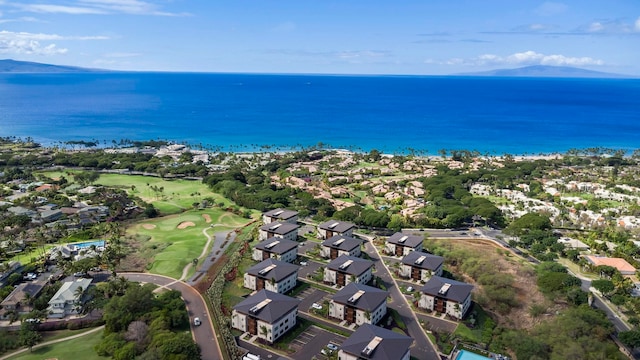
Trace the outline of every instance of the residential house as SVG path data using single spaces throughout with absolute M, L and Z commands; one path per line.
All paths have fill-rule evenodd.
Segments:
M 55 221 L 59 219 L 63 216 L 63 212 L 59 209 L 51 209 L 49 210 L 44 210 L 39 212 L 40 219 L 43 223 L 47 223 Z
M 232 315 L 232 327 L 241 331 L 246 332 L 270 343 L 274 342 L 290 329 L 296 325 L 297 320 L 298 306 L 301 301 L 297 299 L 263 289 L 239 303 L 233 308 Z
M 10 261 L 2 265 L 0 262 L 0 287 L 1 287 L 5 286 L 5 280 L 12 274 L 18 270 L 22 267 L 21 263 L 17 261 Z
M 616 268 L 622 275 L 635 275 L 636 271 L 635 267 L 628 263 L 625 259 L 621 258 L 614 258 L 604 257 L 598 256 L 588 255 L 584 257 L 588 262 L 594 266 L 608 266 Z
M 471 293 L 473 285 L 433 275 L 421 289 L 421 296 L 418 303 L 418 307 L 424 309 L 441 313 L 445 313 L 453 318 L 462 319 L 469 308 L 471 304 Z
M 298 212 L 296 211 L 277 208 L 278 209 L 271 210 L 263 213 L 263 223 L 268 224 L 274 222 L 285 222 L 293 224 L 297 224 L 298 218 Z
M 360 360 L 364 359 L 371 360 L 410 360 L 410 347 L 413 343 L 413 339 L 405 335 L 373 325 L 363 324 L 348 338 L 342 344 L 338 353 L 338 360 Z
M 322 242 L 321 247 L 320 255 L 325 258 L 328 258 L 332 260 L 342 255 L 358 257 L 361 255 L 361 247 L 362 241 L 351 237 L 340 235 L 336 235 L 329 238 Z
M 398 256 L 403 256 L 408 254 L 413 251 L 421 251 L 423 248 L 423 236 L 407 235 L 400 232 L 397 232 L 387 239 L 385 247 L 387 254 Z
M 23 314 L 31 312 L 34 308 L 29 301 L 35 299 L 44 287 L 44 283 L 32 282 L 18 284 L 15 288 L 0 304 L 0 318 L 5 319 L 9 318 L 9 312 L 15 312 L 18 314 Z
M 298 225 L 284 222 L 277 222 L 275 223 L 270 223 L 262 225 L 259 229 L 259 240 L 264 240 L 268 239 L 275 238 L 283 239 L 291 241 L 297 241 L 297 231 L 299 227 Z
M 324 271 L 324 282 L 332 285 L 336 285 L 340 287 L 347 285 L 351 283 L 366 284 L 371 281 L 372 277 L 373 261 L 346 255 L 342 255 L 331 261 L 326 267 Z
M 244 276 L 244 287 L 249 289 L 258 291 L 264 289 L 281 294 L 285 293 L 296 286 L 299 266 L 269 258 L 248 269 Z
M 334 236 L 353 236 L 353 231 L 355 227 L 353 223 L 334 220 L 330 220 L 325 222 L 318 225 L 318 234 L 320 239 L 328 239 Z
M 355 323 L 356 325 L 369 324 L 376 324 L 386 315 L 387 309 L 386 301 L 389 294 L 388 292 L 374 287 L 354 283 L 350 283 L 333 295 L 329 305 L 329 317 L 340 320 L 344 320 L 348 323 Z
M 262 261 L 271 258 L 281 261 L 291 263 L 297 258 L 298 243 L 293 241 L 275 238 L 270 238 L 272 239 L 265 240 L 256 245 L 253 250 L 252 259 L 258 261 Z
M 48 310 L 50 318 L 62 318 L 68 315 L 78 314 L 81 309 L 82 300 L 84 293 L 92 282 L 92 279 L 79 278 L 71 281 L 66 281 L 50 300 Z
M 415 281 L 421 281 L 425 282 L 433 276 L 442 276 L 444 259 L 443 257 L 417 251 L 412 251 L 403 257 L 399 273 L 400 277 L 409 278 Z

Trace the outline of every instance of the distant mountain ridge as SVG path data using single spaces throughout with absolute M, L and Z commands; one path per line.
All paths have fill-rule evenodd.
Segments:
M 485 76 L 508 77 L 555 77 L 578 78 L 634 78 L 631 76 L 590 70 L 579 68 L 563 66 L 555 66 L 535 65 L 512 69 L 499 69 L 481 72 L 467 73 L 459 73 L 453 75 L 462 76 Z
M 0 60 L 0 73 L 71 73 L 105 71 L 110 71 L 108 70 L 84 68 L 80 67 L 56 65 L 33 62 L 20 61 L 9 59 Z

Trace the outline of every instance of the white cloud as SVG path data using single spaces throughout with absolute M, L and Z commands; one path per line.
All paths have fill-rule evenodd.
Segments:
M 102 36 L 64 36 L 56 34 L 31 33 L 25 32 L 13 32 L 2 30 L 0 33 L 0 40 L 6 39 L 7 40 L 15 39 L 30 40 L 46 41 L 63 40 L 106 40 L 110 37 Z
M 638 18 L 635 22 L 634 27 L 635 31 L 640 32 L 640 17 L 638 17 Z
M 455 58 L 444 61 L 443 64 L 452 65 L 490 66 L 506 65 L 508 66 L 541 65 L 568 66 L 595 66 L 604 65 L 604 61 L 588 57 L 573 57 L 557 54 L 547 55 L 533 51 L 524 51 L 526 52 L 516 53 L 507 56 L 503 56 L 492 54 L 484 54 L 474 58 L 467 59 Z
M 184 16 L 190 14 L 182 13 L 175 13 L 163 11 L 157 5 L 150 2 L 138 0 L 76 0 L 75 2 L 71 2 L 67 5 L 63 5 L 42 3 L 35 4 L 13 3 L 9 4 L 23 11 L 41 13 L 52 13 L 78 15 L 97 14 L 123 14 L 146 15 L 169 16 Z
M 4 30 L 0 32 L 0 53 L 6 54 L 10 53 L 17 54 L 51 55 L 58 54 L 64 54 L 68 52 L 68 48 L 61 48 L 54 43 L 44 44 L 40 43 L 44 41 L 48 42 L 64 40 L 77 40 L 81 41 L 88 40 L 104 40 L 109 38 L 102 36 L 65 36 L 54 34 L 33 33 L 21 32 L 12 32 Z
M 535 9 L 535 13 L 542 16 L 551 16 L 560 14 L 564 12 L 568 9 L 567 5 L 562 3 L 552 2 L 545 2 Z
M 40 44 L 40 42 L 36 40 L 16 39 L 12 40 L 0 39 L 0 53 L 5 54 L 22 54 L 45 55 L 65 54 L 69 49 L 63 48 L 59 48 L 54 44 L 50 44 L 45 46 Z
M 105 12 L 98 9 L 85 7 L 70 6 L 47 4 L 21 4 L 16 6 L 24 11 L 40 13 L 57 13 L 78 15 L 83 14 L 105 14 Z

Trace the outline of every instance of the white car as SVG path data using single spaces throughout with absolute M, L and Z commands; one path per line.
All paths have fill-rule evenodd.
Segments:
M 406 292 L 411 292 L 415 289 L 411 286 L 410 286 L 406 288 Z
M 332 343 L 328 343 L 326 347 L 331 350 L 334 351 L 338 350 L 338 346 Z
M 201 324 L 201 320 L 197 317 L 196 316 L 193 320 L 193 324 L 196 326 L 200 326 Z
M 319 310 L 323 309 L 322 308 L 322 306 L 316 303 L 313 303 L 312 306 L 312 308 Z
M 305 261 L 301 261 L 300 264 L 302 266 L 306 266 L 309 264 Z

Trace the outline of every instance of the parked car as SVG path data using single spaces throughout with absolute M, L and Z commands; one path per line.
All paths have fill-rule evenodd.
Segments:
M 200 326 L 201 324 L 201 319 L 200 321 L 199 317 L 195 317 L 193 320 L 194 325 L 196 326 Z
M 413 292 L 414 290 L 415 289 L 411 286 L 410 286 L 406 288 L 406 292 Z
M 312 306 L 312 308 L 320 310 L 322 309 L 322 306 L 316 303 L 313 303 Z
M 306 266 L 309 264 L 305 261 L 301 261 L 300 264 L 302 266 Z
M 335 351 L 338 350 L 338 346 L 332 343 L 330 343 L 325 346 L 331 350 Z

